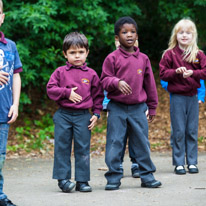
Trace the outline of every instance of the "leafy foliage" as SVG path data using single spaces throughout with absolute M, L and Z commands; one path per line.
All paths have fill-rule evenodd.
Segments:
M 198 26 L 200 42 L 204 48 L 206 33 L 204 26 L 206 0 L 175 0 L 171 1 L 161 0 L 150 0 L 146 1 L 124 0 L 113 1 L 107 0 L 86 0 L 82 1 L 70 0 L 66 1 L 62 0 L 57 1 L 43 0 L 30 0 L 26 1 L 14 0 L 4 0 L 4 11 L 6 14 L 5 22 L 2 27 L 5 34 L 17 43 L 18 50 L 23 64 L 24 71 L 21 75 L 22 79 L 23 94 L 20 101 L 25 104 L 32 103 L 27 100 L 32 98 L 30 94 L 34 88 L 39 88 L 39 92 L 45 97 L 45 86 L 52 72 L 60 65 L 65 64 L 65 60 L 62 54 L 62 44 L 64 36 L 68 33 L 76 30 L 85 34 L 89 40 L 90 50 L 88 61 L 89 66 L 96 70 L 100 75 L 101 71 L 101 66 L 105 57 L 114 49 L 114 35 L 113 31 L 114 23 L 120 16 L 131 16 L 137 21 L 139 28 L 139 38 L 141 51 L 149 55 L 151 59 L 158 61 L 163 50 L 166 49 L 171 30 L 174 24 L 182 17 L 189 16 L 194 19 Z

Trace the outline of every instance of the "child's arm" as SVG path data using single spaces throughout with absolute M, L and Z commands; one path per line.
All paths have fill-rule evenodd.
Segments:
M 90 124 L 88 127 L 89 130 L 92 130 L 95 125 L 96 122 L 98 118 L 96 115 L 93 115 L 91 119 L 90 120 L 91 123 Z
M 132 90 L 130 86 L 123 80 L 120 80 L 118 84 L 118 88 L 124 95 L 128 95 L 132 94 Z
M 82 97 L 75 92 L 74 91 L 79 88 L 77 87 L 75 87 L 71 89 L 71 93 L 69 99 L 70 100 L 75 103 L 80 102 L 82 99 Z
M 160 80 L 160 81 L 162 88 L 166 90 L 167 92 L 168 90 L 167 91 L 168 83 L 169 82 L 163 81 L 165 80 Z
M 204 80 L 201 79 L 200 81 L 201 87 L 197 89 L 198 99 L 199 103 L 204 103 L 205 99 L 205 85 Z
M 158 102 L 158 97 L 157 92 L 156 85 L 152 69 L 151 64 L 149 59 L 148 58 L 144 61 L 146 61 L 146 65 L 145 72 L 144 76 L 143 87 L 147 95 L 147 99 L 146 103 L 148 107 L 148 120 L 149 122 L 153 121 L 154 117 L 156 114 L 156 110 Z
M 102 104 L 104 97 L 104 95 L 102 87 L 100 83 L 100 80 L 98 76 L 95 71 L 95 73 L 93 77 L 91 88 L 91 95 L 93 102 L 92 110 L 93 114 L 92 118 L 90 120 L 91 123 L 90 124 L 88 127 L 89 131 L 90 130 L 94 127 L 96 122 L 99 117 L 100 119 L 100 113 L 102 109 Z
M 109 55 L 109 57 L 108 55 L 104 61 L 102 68 L 101 81 L 104 90 L 107 90 L 105 91 L 110 92 L 118 89 L 118 86 L 120 79 L 116 77 L 115 72 L 115 70 L 114 65 L 115 65 L 113 56 Z
M 60 73 L 59 69 L 58 69 L 54 71 L 54 72 L 51 76 L 49 81 L 47 85 L 47 93 L 50 99 L 54 100 L 55 101 L 59 101 L 63 99 L 68 99 L 74 103 L 79 102 L 82 100 L 82 99 L 83 98 L 74 91 L 78 88 L 76 87 L 72 88 L 62 87 L 60 85 L 61 80 L 60 77 Z
M 194 70 L 193 71 L 192 77 L 196 79 L 206 79 L 206 58 L 205 54 L 201 51 L 199 51 L 197 57 L 197 58 L 199 61 L 199 65 L 200 69 Z
M 1 67 L 0 70 L 0 85 L 6 84 L 8 82 L 8 78 L 9 74 L 7 72 L 1 71 Z
M 8 116 L 8 117 L 12 117 L 11 118 L 8 122 L 8 124 L 10 124 L 16 121 L 16 120 L 18 116 L 18 111 L 19 103 L 21 88 L 21 80 L 20 75 L 19 73 L 15 73 L 13 76 L 13 89 L 12 87 L 13 93 L 13 104 L 10 109 Z

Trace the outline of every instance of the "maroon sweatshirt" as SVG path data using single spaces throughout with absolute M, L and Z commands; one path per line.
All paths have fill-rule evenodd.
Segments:
M 198 52 L 197 57 L 195 61 L 191 63 L 189 63 L 183 60 L 183 51 L 178 47 L 180 46 L 176 46 L 176 47 L 172 49 L 167 51 L 161 60 L 159 64 L 160 72 L 160 78 L 163 80 L 168 82 L 168 88 L 167 88 L 169 92 L 186 96 L 192 96 L 196 94 L 197 94 L 197 90 L 200 86 L 200 79 L 206 79 L 206 58 L 205 54 L 201 51 Z M 186 67 L 188 71 L 189 70 L 193 70 L 193 75 L 187 78 L 183 78 L 183 74 L 178 74 L 176 73 L 176 69 L 180 67 Z
M 108 98 L 113 100 L 119 102 L 130 105 L 135 104 L 141 103 L 145 102 L 148 106 L 150 115 L 156 115 L 156 109 L 158 102 L 158 98 L 157 93 L 156 86 L 149 58 L 144 54 L 139 51 L 139 48 L 135 47 L 135 53 L 129 53 L 121 48 L 118 49 L 109 54 L 104 61 L 102 71 L 101 80 L 103 87 L 108 93 Z M 132 94 L 128 95 L 122 94 L 118 88 L 118 81 L 123 80 L 129 84 L 132 89 Z
M 99 114 L 102 109 L 102 102 L 104 97 L 102 87 L 101 87 L 99 78 L 96 72 L 92 69 L 86 66 L 86 62 L 83 66 L 79 67 L 74 66 L 67 62 L 67 65 L 59 67 L 53 72 L 47 85 L 47 93 L 50 99 L 56 101 L 59 106 L 70 109 L 87 109 L 92 108 L 92 112 Z M 69 100 L 69 99 L 71 93 L 71 89 L 78 86 L 78 89 L 74 91 L 82 97 L 82 101 L 75 103 Z

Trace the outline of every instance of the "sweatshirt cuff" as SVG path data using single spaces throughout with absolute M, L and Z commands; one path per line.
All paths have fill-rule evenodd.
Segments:
M 65 88 L 65 97 L 68 98 L 70 97 L 71 93 L 71 89 Z
M 17 73 L 19 73 L 23 71 L 22 67 L 19 68 L 15 69 L 14 70 L 14 74 Z
M 193 75 L 192 73 L 193 78 L 198 79 L 198 77 L 199 71 L 193 70 Z
M 120 79 L 116 78 L 115 78 L 113 82 L 115 88 L 118 88 L 118 86 Z
M 149 115 L 156 115 L 156 109 L 149 109 Z

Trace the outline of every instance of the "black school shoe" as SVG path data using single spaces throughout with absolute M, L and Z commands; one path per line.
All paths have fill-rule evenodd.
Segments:
M 92 192 L 92 188 L 91 187 L 88 183 L 89 182 L 77 182 L 76 185 L 76 191 L 85 192 Z
M 1 199 L 0 202 L 0 206 L 17 206 L 11 202 L 12 201 L 7 198 L 3 198 L 5 199 Z
M 153 180 L 148 182 L 142 183 L 141 182 L 141 187 L 150 188 L 156 188 L 162 185 L 163 184 L 159 181 L 157 180 Z
M 199 171 L 196 165 L 188 165 L 188 171 L 190 174 L 194 174 L 199 172 Z
M 107 183 L 106 187 L 105 185 L 105 190 L 118 190 L 120 185 L 122 184 L 120 183 Z
M 58 180 L 58 185 L 61 190 L 66 193 L 67 193 L 71 192 L 74 187 L 75 187 L 75 183 L 74 183 L 67 179 L 63 180 Z
M 182 168 L 183 169 L 178 169 L 179 166 L 176 166 L 174 170 L 175 174 L 179 175 L 183 175 L 186 174 L 186 171 L 183 165 Z

